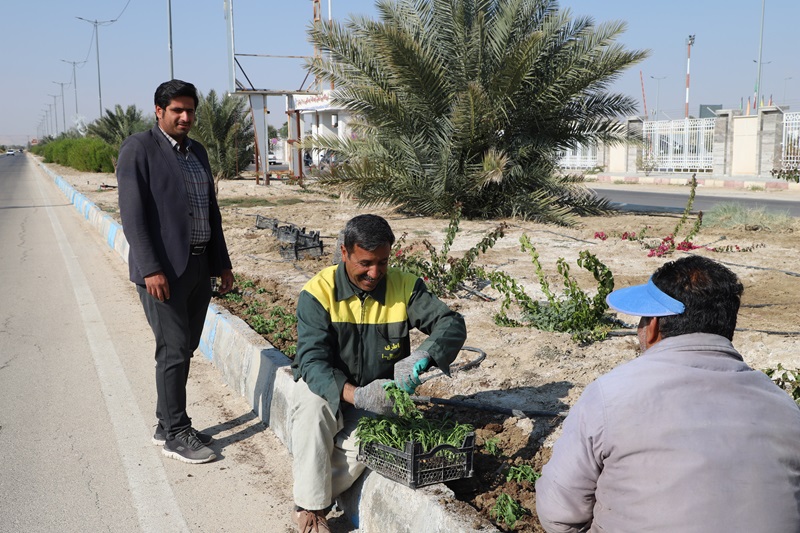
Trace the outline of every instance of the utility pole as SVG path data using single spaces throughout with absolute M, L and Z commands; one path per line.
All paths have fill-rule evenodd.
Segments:
M 756 109 L 760 108 L 760 103 L 758 103 L 758 97 L 761 96 L 761 76 L 763 72 L 765 66 L 771 64 L 773 61 L 763 61 L 761 57 L 759 57 L 759 60 L 753 60 L 754 63 L 757 63 L 758 67 L 758 75 L 759 79 L 756 83 L 755 93 L 756 97 Z
M 99 25 L 109 25 L 117 21 L 115 19 L 106 21 L 90 20 L 80 17 L 76 17 L 77 19 L 82 20 L 94 25 L 96 54 L 98 78 L 98 90 L 100 117 L 101 119 L 103 115 L 102 94 L 101 88 L 100 65 L 99 38 Z
M 42 110 L 44 114 L 42 118 L 43 120 L 43 137 L 47 137 L 49 134 L 49 118 L 47 109 Z
M 758 100 L 761 88 L 762 66 L 763 35 L 764 29 L 765 0 L 762 0 L 761 24 L 759 45 L 758 60 L 757 79 L 755 89 L 755 100 L 756 100 L 754 108 L 757 110 L 761 107 Z
M 667 78 L 667 76 L 661 77 L 650 76 L 650 78 L 656 80 L 657 82 L 657 94 L 655 114 L 655 120 L 658 120 L 659 111 L 660 89 L 660 81 Z
M 55 122 L 55 134 L 57 137 L 58 133 L 58 129 L 57 112 L 57 105 L 56 100 L 58 96 L 59 95 L 53 95 L 49 94 L 47 95 L 53 97 L 54 103 L 53 101 L 53 106 L 54 114 L 53 114 Z
M 66 132 L 67 128 L 66 127 L 65 110 L 64 95 L 64 85 L 65 85 L 69 84 L 65 82 L 57 82 L 53 81 L 51 82 L 60 85 L 61 89 L 62 111 L 62 118 L 64 131 Z
M 72 65 L 73 71 L 73 79 L 72 81 L 74 89 L 75 103 L 75 112 L 76 118 L 79 113 L 78 108 L 77 85 L 76 69 L 76 65 L 81 64 L 81 65 L 85 63 L 85 61 L 78 62 L 68 61 L 61 59 L 61 61 Z
M 695 35 L 689 35 L 687 39 L 687 62 L 686 85 L 685 115 L 686 120 L 689 118 L 689 98 L 690 76 L 690 60 L 691 48 L 694 44 L 695 40 Z
M 171 0 L 168 0 L 167 4 L 168 4 L 168 44 L 169 55 L 170 73 L 170 80 L 174 79 L 173 49 L 172 30 L 172 19 Z
M 49 110 L 48 121 L 48 131 L 52 125 L 53 115 L 53 104 L 47 104 Z M 53 137 L 57 135 L 54 133 L 50 132 Z

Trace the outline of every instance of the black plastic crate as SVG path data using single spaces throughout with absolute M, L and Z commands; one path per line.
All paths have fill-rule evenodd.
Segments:
M 420 443 L 410 441 L 406 443 L 404 451 L 377 443 L 359 444 L 358 460 L 381 475 L 415 489 L 424 486 L 442 482 L 472 477 L 473 473 L 474 442 L 475 438 L 474 432 L 470 432 L 466 436 L 461 447 L 456 447 L 446 444 L 440 445 L 424 454 Z

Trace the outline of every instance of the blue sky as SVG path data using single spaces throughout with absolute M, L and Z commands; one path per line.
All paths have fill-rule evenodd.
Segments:
M 63 129 L 61 84 L 72 82 L 73 66 L 60 60 L 87 62 L 76 69 L 78 110 L 88 123 L 99 116 L 98 78 L 93 25 L 75 17 L 104 21 L 118 19 L 112 24 L 99 26 L 100 58 L 103 109 L 134 104 L 150 113 L 154 88 L 169 77 L 167 0 L 43 0 L 20 2 L 1 0 L 0 48 L 4 53 L 0 91 L 0 143 L 23 143 L 40 132 L 44 113 L 55 103 L 59 131 Z M 635 97 L 642 111 L 641 69 L 649 113 L 658 105 L 664 119 L 684 117 L 688 35 L 697 36 L 691 54 L 690 113 L 696 114 L 699 104 L 718 104 L 738 109 L 742 100 L 753 94 L 756 77 L 762 0 L 673 0 L 669 2 L 622 0 L 562 0 L 561 7 L 570 9 L 574 16 L 590 16 L 597 22 L 625 20 L 629 27 L 619 40 L 629 49 L 650 49 L 651 57 L 622 75 L 612 89 Z M 195 83 L 202 92 L 227 90 L 226 23 L 223 14 L 223 0 L 172 0 L 172 39 L 175 77 Z M 284 55 L 310 55 L 312 51 L 305 34 L 312 17 L 311 0 L 233 0 L 236 53 Z M 787 104 L 800 111 L 800 3 L 796 0 L 766 0 L 762 62 L 762 91 L 777 104 Z M 305 75 L 301 60 L 240 58 L 256 88 L 299 89 Z M 332 0 L 332 17 L 344 20 L 350 13 L 377 16 L 373 0 Z M 69 124 L 75 115 L 75 92 L 72 84 L 64 86 L 64 114 Z M 284 121 L 282 99 L 270 98 L 271 122 L 281 125 Z M 329 0 L 322 0 L 322 14 L 327 17 Z M 650 77 L 665 78 L 658 82 Z

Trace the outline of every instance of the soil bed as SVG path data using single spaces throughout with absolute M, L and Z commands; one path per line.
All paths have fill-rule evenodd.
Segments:
M 226 235 L 235 273 L 240 276 L 235 297 L 214 299 L 248 322 L 257 311 L 265 316 L 260 325 L 274 331 L 265 335 L 278 348 L 289 354 L 295 341 L 291 320 L 297 296 L 305 282 L 330 262 L 338 233 L 349 218 L 368 211 L 386 217 L 398 237 L 407 232 L 407 244 L 427 239 L 439 250 L 449 221 L 401 215 L 388 208 L 360 209 L 354 201 L 314 186 L 303 188 L 285 181 L 272 180 L 268 186 L 255 184 L 255 178 L 221 181 L 219 193 Z M 465 316 L 468 332 L 467 345 L 482 349 L 488 356 L 479 366 L 429 380 L 418 389 L 419 395 L 476 402 L 500 408 L 560 412 L 567 411 L 590 381 L 638 355 L 638 344 L 633 331 L 588 345 L 578 345 L 566 334 L 497 326 L 492 319 L 500 306 L 497 293 L 486 287 L 481 291 L 495 300 L 485 301 L 466 295 L 444 301 Z M 746 286 L 734 344 L 753 368 L 797 367 L 800 300 L 798 226 L 796 218 L 793 226 L 779 231 L 703 228 L 693 242 L 753 251 L 720 252 L 700 248 L 689 253 L 703 254 L 730 266 Z M 579 251 L 588 249 L 612 270 L 617 287 L 642 282 L 664 262 L 683 256 L 681 251 L 666 257 L 650 257 L 640 242 L 620 239 L 624 232 L 640 232 L 644 227 L 656 243 L 671 232 L 680 217 L 667 215 L 619 215 L 611 217 L 587 217 L 568 229 L 510 219 L 507 235 L 477 261 L 488 269 L 499 269 L 513 276 L 534 299 L 543 297 L 529 256 L 520 252 L 519 237 L 525 233 L 534 242 L 552 289 L 560 292 L 562 281 L 556 271 L 557 258 L 565 258 L 580 286 L 591 294 L 596 286 L 589 273 L 576 267 Z M 535 515 L 535 493 L 530 482 L 505 482 L 508 467 L 527 463 L 540 472 L 560 431 L 561 418 L 519 418 L 473 409 L 433 406 L 426 409 L 432 417 L 448 411 L 456 420 L 473 424 L 476 429 L 475 477 L 449 483 L 459 499 L 477 510 L 476 525 L 490 521 L 502 530 L 542 532 Z M 326 253 L 321 258 L 292 261 L 281 258 L 280 246 L 269 230 L 255 228 L 256 214 L 320 232 Z M 114 175 L 84 174 L 52 164 L 52 168 L 104 210 L 118 218 L 116 192 L 100 186 L 117 184 Z M 450 255 L 460 257 L 501 221 L 462 221 Z M 502 492 L 520 502 L 527 512 L 512 529 L 492 518 L 491 509 Z M 475 358 L 475 352 L 463 351 L 456 362 L 463 364 Z M 621 315 L 617 318 L 630 325 L 639 318 Z M 420 343 L 422 336 L 413 336 L 412 346 Z M 595 237 L 597 232 L 606 233 L 606 241 Z M 276 317 L 266 314 L 279 307 Z

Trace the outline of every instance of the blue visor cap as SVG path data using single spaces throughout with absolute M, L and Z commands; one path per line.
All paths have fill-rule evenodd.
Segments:
M 655 317 L 677 315 L 683 313 L 685 309 L 684 304 L 661 291 L 650 279 L 647 284 L 628 287 L 613 291 L 606 298 L 607 303 L 615 310 L 632 316 Z

